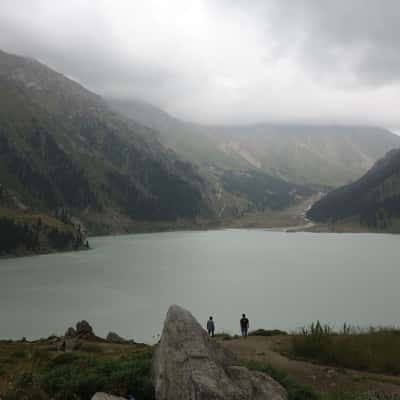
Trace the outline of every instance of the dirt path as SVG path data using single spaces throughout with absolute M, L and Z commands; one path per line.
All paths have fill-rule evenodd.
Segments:
M 290 336 L 276 336 L 272 337 L 250 337 L 246 339 L 238 339 L 221 341 L 222 345 L 230 350 L 242 360 L 247 361 L 256 361 L 268 364 L 277 369 L 285 372 L 294 378 L 297 382 L 310 385 L 318 391 L 327 393 L 330 392 L 360 392 L 375 391 L 379 392 L 400 394 L 400 377 L 389 376 L 385 375 L 368 373 L 346 369 L 313 364 L 309 362 L 301 361 L 290 359 L 281 353 L 288 351 L 290 344 Z

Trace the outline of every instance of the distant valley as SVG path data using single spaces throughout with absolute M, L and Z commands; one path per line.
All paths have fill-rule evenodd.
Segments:
M 400 146 L 400 137 L 385 129 L 367 126 L 279 124 L 261 124 L 237 126 L 211 126 L 188 123 L 175 118 L 151 105 L 138 101 L 126 101 L 109 99 L 108 103 L 114 110 L 159 132 L 161 141 L 183 158 L 204 167 L 213 166 L 231 170 L 252 169 L 264 172 L 291 182 L 302 184 L 314 184 L 335 187 L 348 183 L 357 179 L 370 168 L 377 159 L 384 156 L 387 151 Z

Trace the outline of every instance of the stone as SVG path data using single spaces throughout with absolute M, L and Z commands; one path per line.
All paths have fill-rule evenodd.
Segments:
M 109 332 L 106 338 L 106 339 L 108 342 L 121 344 L 128 343 L 128 340 L 124 338 L 123 338 L 116 333 L 114 332 Z
M 65 333 L 64 337 L 67 338 L 75 338 L 77 334 L 75 329 L 73 327 L 69 327 Z
M 287 400 L 287 394 L 284 388 L 269 376 L 260 372 L 251 371 L 239 365 L 235 357 L 211 338 L 207 334 L 190 312 L 178 306 L 174 305 L 169 308 L 166 318 L 160 342 L 156 350 L 153 361 L 153 371 L 156 400 Z
M 85 320 L 82 320 L 76 324 L 76 336 L 80 338 L 91 338 L 95 336 L 93 330 L 93 329 L 89 323 Z
M 115 396 L 107 394 L 108 393 L 99 392 L 97 393 L 95 393 L 91 400 L 127 400 L 124 398 Z

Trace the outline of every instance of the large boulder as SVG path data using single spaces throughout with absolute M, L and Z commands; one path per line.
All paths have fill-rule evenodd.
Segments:
M 287 399 L 287 394 L 284 388 L 269 376 L 259 372 L 254 372 L 238 365 L 234 356 L 209 337 L 190 312 L 178 306 L 174 305 L 168 310 L 160 342 L 156 350 L 153 362 L 155 393 L 157 400 L 281 400 Z

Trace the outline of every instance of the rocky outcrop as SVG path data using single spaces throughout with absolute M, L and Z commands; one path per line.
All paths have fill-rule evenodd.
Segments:
M 76 324 L 76 335 L 81 338 L 90 338 L 95 336 L 93 330 L 93 329 L 89 323 L 85 320 L 82 320 Z
M 153 366 L 156 400 L 275 400 L 287 400 L 287 394 L 283 387 L 266 374 L 251 371 L 238 365 L 233 355 L 224 349 L 209 337 L 190 312 L 176 305 L 170 307 L 165 321 L 161 339 L 154 357 Z
M 114 332 L 109 332 L 106 338 L 106 341 L 113 343 L 122 344 L 130 343 L 129 342 L 127 339 L 123 338 L 116 333 Z
M 83 321 L 79 321 L 76 325 L 76 329 L 72 328 L 74 327 L 69 327 L 65 333 L 64 336 L 65 339 L 90 339 L 88 340 L 98 339 L 95 334 L 92 327 L 86 320 L 81 320 Z

